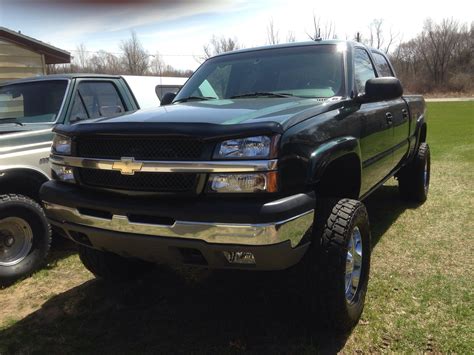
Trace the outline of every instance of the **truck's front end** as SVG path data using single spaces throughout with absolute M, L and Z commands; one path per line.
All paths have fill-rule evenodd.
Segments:
M 84 245 L 122 255 L 160 263 L 187 263 L 219 268 L 240 268 L 283 269 L 295 264 L 305 252 L 309 241 L 303 238 L 312 225 L 314 213 L 314 196 L 310 193 L 283 195 L 279 189 L 278 154 L 277 148 L 281 130 L 277 124 L 253 125 L 215 129 L 215 125 L 203 124 L 178 125 L 141 123 L 122 131 L 122 124 L 108 126 L 98 124 L 92 133 L 57 132 L 51 158 L 54 180 L 43 186 L 42 195 L 50 222 L 72 239 Z
M 41 193 L 49 219 L 56 228 L 80 244 L 126 257 L 132 257 L 159 263 L 184 263 L 220 268 L 252 268 L 266 270 L 285 269 L 295 264 L 302 258 L 310 243 L 308 236 L 314 219 L 315 193 L 299 182 L 305 175 L 291 169 L 308 163 L 301 146 L 281 152 L 283 138 L 288 128 L 327 109 L 326 100 L 342 97 L 345 91 L 344 68 L 344 54 L 336 44 L 322 45 L 310 43 L 305 45 L 276 47 L 241 52 L 217 57 L 207 61 L 184 86 L 171 105 L 152 111 L 138 112 L 120 117 L 57 128 L 51 159 L 54 180 L 44 185 Z

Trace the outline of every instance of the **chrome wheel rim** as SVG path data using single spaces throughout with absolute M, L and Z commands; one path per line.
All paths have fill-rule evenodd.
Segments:
M 8 217 L 0 220 L 0 266 L 11 266 L 20 263 L 29 253 L 32 247 L 33 236 L 33 232 L 29 224 L 24 219 L 17 217 Z
M 352 303 L 357 293 L 359 284 L 362 267 L 362 256 L 363 252 L 362 243 L 362 236 L 360 231 L 358 227 L 355 227 L 349 240 L 347 246 L 346 264 L 345 279 L 345 295 L 347 303 Z
M 424 186 L 425 194 L 429 193 L 428 192 L 429 186 L 429 177 L 428 164 L 428 160 L 425 161 L 423 176 L 424 180 Z

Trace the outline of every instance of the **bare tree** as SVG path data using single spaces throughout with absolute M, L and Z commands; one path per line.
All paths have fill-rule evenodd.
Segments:
M 193 71 L 189 70 L 183 70 L 177 69 L 170 65 L 166 64 L 163 71 L 161 75 L 164 76 L 183 77 L 189 77 L 192 75 Z
M 374 19 L 369 26 L 369 33 L 368 38 L 361 41 L 363 42 L 371 47 L 374 47 L 378 49 L 382 50 L 387 54 L 394 42 L 399 37 L 399 33 L 394 32 L 391 27 L 388 32 L 388 37 L 385 37 L 386 30 L 385 29 L 384 20 L 380 18 L 381 19 Z
M 137 36 L 135 31 L 132 31 L 129 39 L 121 42 L 120 47 L 123 53 L 122 58 L 126 70 L 129 74 L 136 75 L 142 75 L 146 73 L 148 69 L 149 63 L 148 64 L 149 55 L 143 47 Z
M 90 58 L 90 66 L 93 72 L 97 73 L 110 74 L 122 74 L 126 71 L 120 58 L 114 54 L 101 50 L 96 53 Z
M 391 59 L 399 76 L 403 82 L 406 89 L 410 92 L 455 91 L 470 93 L 474 90 L 474 66 L 473 25 L 462 24 L 452 19 L 445 19 L 438 23 L 428 19 L 425 23 L 423 30 L 417 37 L 406 42 L 401 42 L 391 54 Z
M 287 43 L 291 43 L 296 42 L 296 38 L 294 32 L 292 31 L 288 31 L 287 35 L 286 40 Z
M 163 74 L 167 65 L 161 55 L 157 52 L 153 57 L 152 62 L 151 60 L 150 70 L 152 74 L 160 76 L 163 76 Z
M 423 60 L 434 80 L 435 84 L 441 84 L 445 82 L 447 70 L 452 60 L 456 49 L 460 44 L 460 27 L 459 22 L 452 19 L 444 19 L 441 23 L 436 24 L 429 18 L 425 23 L 423 31 L 418 41 L 419 48 L 419 52 L 422 56 Z
M 311 40 L 324 39 L 337 39 L 336 31 L 336 27 L 334 21 L 325 21 L 323 24 L 319 17 L 316 17 L 315 13 L 313 13 L 312 22 L 313 27 L 310 32 L 306 32 L 308 36 Z
M 279 35 L 279 31 L 275 28 L 275 24 L 274 23 L 273 18 L 270 18 L 269 22 L 267 26 L 267 44 L 273 45 L 276 44 L 280 43 Z
M 78 72 L 77 66 L 74 64 L 48 64 L 47 67 L 47 74 L 57 74 L 70 73 L 74 73 Z
M 370 47 L 374 47 L 378 49 L 380 49 L 382 44 L 383 44 L 383 32 L 382 27 L 383 23 L 383 19 L 374 19 L 369 26 L 369 36 L 368 43 L 367 43 Z
M 108 62 L 107 58 L 108 54 L 106 51 L 101 50 L 97 52 L 90 58 L 90 64 L 92 71 L 96 72 L 97 73 L 105 73 L 108 69 Z
M 200 59 L 201 61 L 211 57 L 218 54 L 239 49 L 243 47 L 238 43 L 237 38 L 225 37 L 217 37 L 213 35 L 209 43 L 203 46 L 204 55 Z
M 400 37 L 400 33 L 398 32 L 394 32 L 392 27 L 389 30 L 389 36 L 387 41 L 384 47 L 385 47 L 384 49 L 385 53 L 389 53 L 390 49 L 396 40 Z M 401 43 L 401 38 L 399 42 Z
M 83 42 L 76 47 L 76 54 L 74 57 L 74 63 L 77 67 L 78 72 L 79 71 L 88 71 L 89 63 L 89 56 L 86 47 Z

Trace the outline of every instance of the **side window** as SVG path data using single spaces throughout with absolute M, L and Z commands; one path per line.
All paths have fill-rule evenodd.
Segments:
M 70 115 L 70 122 L 74 122 L 87 119 L 91 117 L 89 117 L 84 105 L 80 96 L 77 92 L 76 95 L 73 105 L 72 111 Z
M 394 77 L 394 75 L 386 58 L 381 54 L 376 52 L 372 52 L 373 58 L 374 58 L 378 73 L 381 74 L 378 76 L 385 77 Z
M 80 82 L 75 95 L 72 111 L 70 117 L 71 122 L 88 119 L 111 116 L 125 111 L 125 107 L 119 94 L 114 84 L 110 82 L 96 81 L 89 81 L 85 82 Z
M 355 51 L 354 63 L 355 77 L 355 84 L 359 93 L 365 93 L 365 84 L 367 80 L 371 79 L 376 77 L 373 65 L 371 60 L 368 54 L 365 50 L 360 48 L 356 48 Z

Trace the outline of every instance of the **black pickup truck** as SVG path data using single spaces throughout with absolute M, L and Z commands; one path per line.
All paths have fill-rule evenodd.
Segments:
M 137 277 L 150 268 L 151 263 L 194 265 L 222 269 L 269 270 L 297 269 L 301 278 L 299 283 L 311 316 L 322 310 L 327 325 L 347 329 L 356 324 L 362 312 L 368 282 L 371 247 L 368 216 L 362 200 L 393 176 L 398 178 L 401 195 L 420 204 L 427 198 L 431 161 L 426 136 L 425 104 L 422 96 L 402 96 L 403 89 L 384 53 L 356 43 L 345 41 L 316 41 L 256 48 L 223 54 L 207 60 L 194 74 L 177 95 L 165 95 L 161 107 L 155 110 L 57 127 L 50 160 L 55 180 L 42 185 L 41 194 L 50 223 L 59 231 L 79 244 L 80 256 L 85 266 L 97 276 L 110 279 Z

